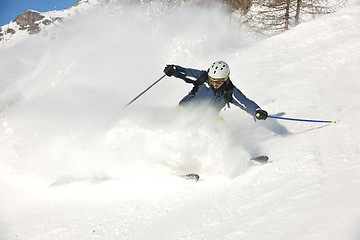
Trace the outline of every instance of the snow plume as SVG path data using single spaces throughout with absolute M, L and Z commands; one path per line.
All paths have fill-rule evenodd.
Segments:
M 52 180 L 67 178 L 106 178 L 110 177 L 123 178 L 154 175 L 181 174 L 194 171 L 206 174 L 222 174 L 236 176 L 244 170 L 244 166 L 234 170 L 231 162 L 225 162 L 231 158 L 238 163 L 242 154 L 236 149 L 223 149 L 228 145 L 225 137 L 207 127 L 198 129 L 192 127 L 188 128 L 174 117 L 180 115 L 175 109 L 178 102 L 192 87 L 178 79 L 166 77 L 152 89 L 131 105 L 123 113 L 121 110 L 125 104 L 162 75 L 162 71 L 166 63 L 174 63 L 185 66 L 204 69 L 213 61 L 224 58 L 235 48 L 239 48 L 238 30 L 231 23 L 225 7 L 216 1 L 204 7 L 191 3 L 170 7 L 161 1 L 153 1 L 146 4 L 119 3 L 97 6 L 69 21 L 52 29 L 46 36 L 39 34 L 2 51 L 1 65 L 2 70 L 1 93 L 2 124 L 4 132 L 8 132 L 3 141 L 13 145 L 6 148 L 9 154 L 3 157 L 13 159 L 13 165 L 18 171 L 36 173 Z M 249 157 L 248 153 L 243 153 L 244 160 Z M 244 34 L 244 41 L 239 41 L 244 45 L 247 40 Z M 231 169 L 231 173 L 226 173 L 226 168 Z M 11 137 L 11 141 L 4 140 Z

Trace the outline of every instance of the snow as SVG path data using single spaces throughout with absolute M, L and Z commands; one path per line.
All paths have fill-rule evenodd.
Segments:
M 86 12 L 48 30 L 48 34 L 33 35 L 9 45 L 0 45 L 0 204 L 0 239 L 191 239 L 262 239 L 351 240 L 360 239 L 360 174 L 359 151 L 360 133 L 358 108 L 360 45 L 360 4 L 356 0 L 336 13 L 300 25 L 292 30 L 270 38 L 254 38 L 250 32 L 231 20 L 225 7 L 216 2 L 204 6 L 188 3 L 180 7 L 167 8 L 160 3 L 139 6 L 131 3 L 114 3 L 87 8 Z M 231 69 L 231 79 L 243 92 L 271 114 L 286 113 L 285 117 L 337 120 L 336 124 L 305 123 L 270 119 L 254 122 L 251 116 L 233 106 L 222 113 L 225 122 L 196 120 L 185 113 L 175 109 L 177 103 L 192 87 L 179 80 L 166 77 L 127 108 L 122 107 L 160 77 L 165 64 L 170 63 L 203 69 L 218 59 L 227 61 Z M 266 153 L 272 160 L 268 165 L 254 166 L 248 162 L 249 156 Z M 195 171 L 202 177 L 200 182 L 187 181 L 177 176 Z

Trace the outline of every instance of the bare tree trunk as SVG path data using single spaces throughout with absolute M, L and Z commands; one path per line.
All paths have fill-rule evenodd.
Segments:
M 288 30 L 289 29 L 289 25 L 290 11 L 290 0 L 286 0 L 285 13 L 285 27 L 284 25 L 285 30 Z
M 302 2 L 301 0 L 297 0 L 296 8 L 295 21 L 295 25 L 298 25 L 300 22 L 300 11 Z

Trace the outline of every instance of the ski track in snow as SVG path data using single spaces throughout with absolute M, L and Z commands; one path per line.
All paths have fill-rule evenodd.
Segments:
M 253 38 L 247 30 L 230 21 L 225 7 L 215 2 L 203 7 L 189 3 L 180 7 L 166 8 L 160 1 L 144 7 L 133 4 L 96 5 L 44 33 L 32 36 L 10 46 L 0 46 L 0 240 L 37 239 L 258 239 L 354 240 L 360 238 L 360 181 L 358 108 L 360 45 L 360 3 L 353 1 L 336 13 L 300 25 L 289 31 L 270 38 Z M 230 64 L 232 81 L 248 96 L 270 113 L 284 113 L 289 117 L 337 120 L 335 125 L 268 120 L 255 122 L 249 115 L 233 106 L 222 113 L 225 124 L 206 119 L 200 121 L 175 109 L 176 104 L 192 87 L 179 80 L 167 77 L 123 111 L 123 106 L 162 75 L 165 64 L 172 63 L 194 68 L 206 69 L 211 62 L 220 59 Z M 254 167 L 248 162 L 249 156 L 269 154 L 271 163 Z M 200 173 L 200 182 L 187 181 L 178 176 L 190 172 Z

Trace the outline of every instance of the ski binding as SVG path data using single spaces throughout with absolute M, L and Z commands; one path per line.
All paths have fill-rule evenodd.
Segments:
M 253 157 L 249 159 L 253 162 L 260 163 L 267 163 L 269 159 L 269 157 L 265 155 L 260 155 L 262 156 L 254 157 Z
M 200 178 L 201 177 L 197 174 L 193 173 L 188 173 L 190 174 L 182 175 L 181 177 L 187 180 L 190 180 L 198 182 Z

